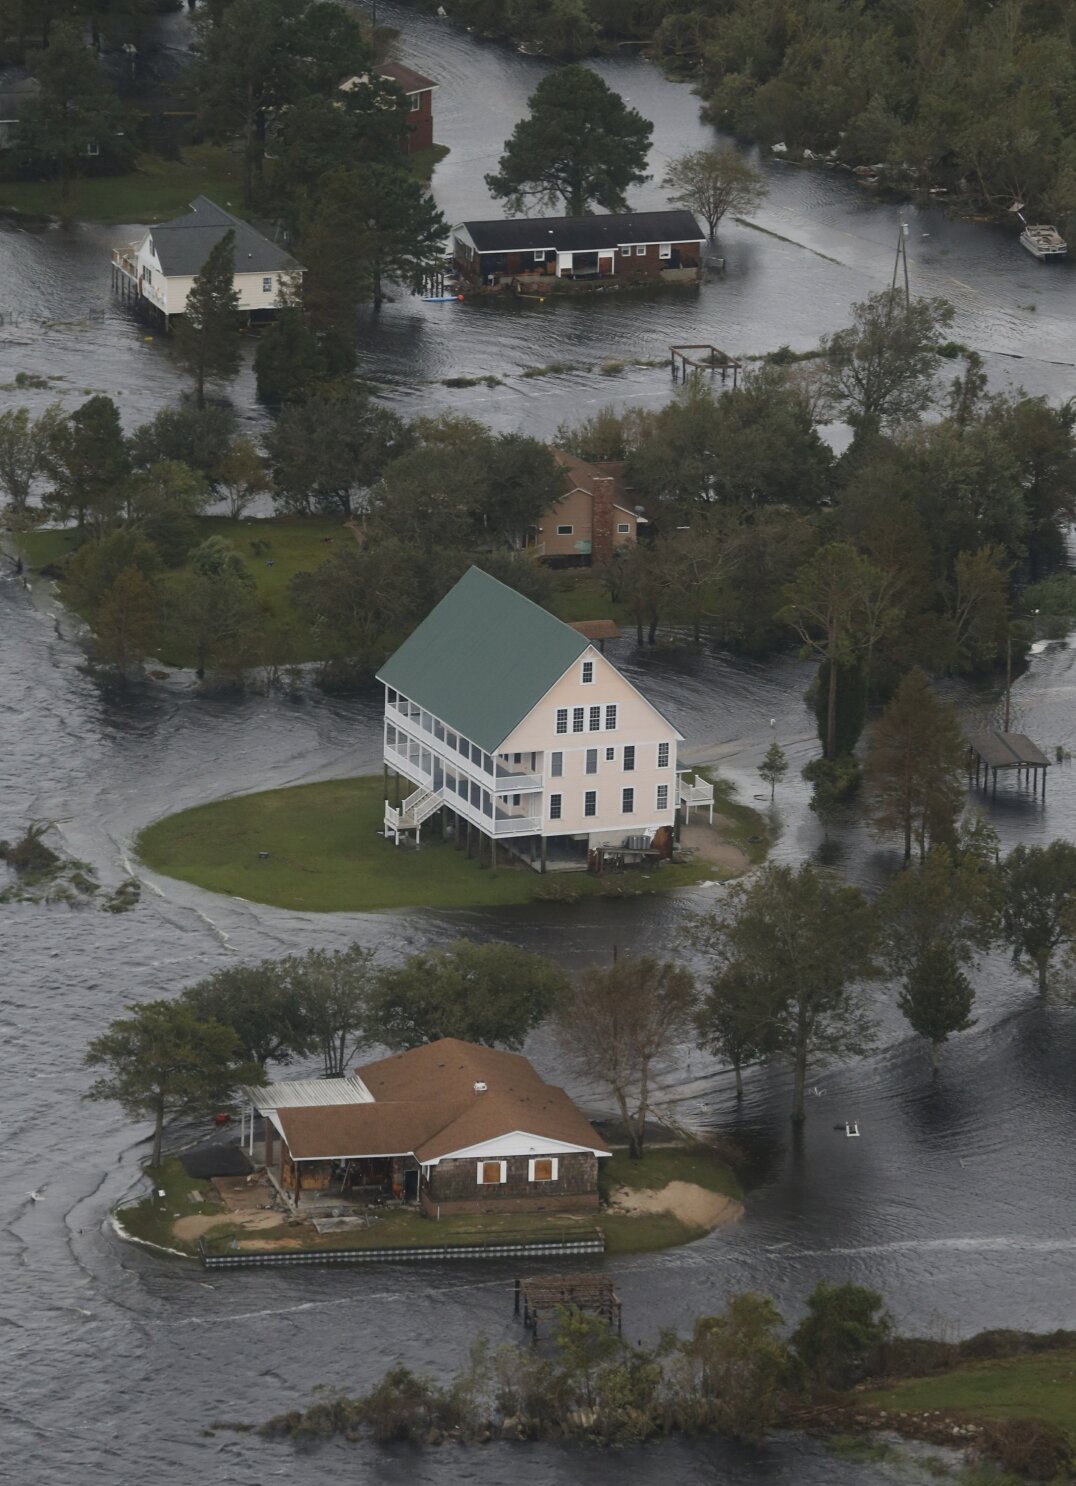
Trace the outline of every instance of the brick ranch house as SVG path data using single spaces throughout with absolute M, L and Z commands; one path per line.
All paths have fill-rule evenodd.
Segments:
M 246 1091 L 265 1124 L 266 1164 L 295 1202 L 351 1196 L 394 1197 L 417 1202 L 424 1215 L 589 1211 L 598 1207 L 598 1162 L 612 1152 L 563 1089 L 546 1083 L 524 1056 L 447 1038 L 361 1066 L 350 1079 L 274 1085 Z M 319 1103 L 319 1098 L 340 1099 L 339 1103 Z
M 584 281 L 598 285 L 650 282 L 696 282 L 700 276 L 702 249 L 706 239 L 692 213 L 682 209 L 590 216 L 484 220 L 462 222 L 453 229 L 452 256 L 457 273 L 476 285 L 540 288 L 556 280 Z
M 406 65 L 396 62 L 385 62 L 378 69 L 381 76 L 397 84 L 407 96 L 410 110 L 408 116 L 409 132 L 402 144 L 403 151 L 409 154 L 432 147 L 434 141 L 432 95 L 437 84 Z
M 646 519 L 630 504 L 623 480 L 623 465 L 617 462 L 599 463 L 585 461 L 561 449 L 553 449 L 554 458 L 567 475 L 568 488 L 564 496 L 545 512 L 527 536 L 524 550 L 554 566 L 600 566 L 610 561 L 617 549 L 637 543 L 640 526 L 646 526 Z

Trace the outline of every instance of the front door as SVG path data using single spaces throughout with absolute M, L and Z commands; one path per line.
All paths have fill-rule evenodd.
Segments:
M 615 272 L 615 252 L 599 252 L 598 262 L 599 272 L 599 276 L 612 276 Z
M 417 1168 L 406 1170 L 405 1174 L 404 1195 L 406 1201 L 417 1201 L 419 1184 L 419 1172 Z

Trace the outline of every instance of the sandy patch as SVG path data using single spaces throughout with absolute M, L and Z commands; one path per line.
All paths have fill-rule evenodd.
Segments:
M 304 1240 L 300 1238 L 283 1238 L 267 1243 L 261 1239 L 237 1240 L 236 1247 L 240 1250 L 266 1250 L 289 1249 L 298 1248 L 304 1246 Z
M 173 1225 L 173 1236 L 178 1240 L 189 1242 L 197 1240 L 213 1227 L 229 1220 L 229 1215 L 224 1213 L 207 1215 L 190 1215 L 176 1220 Z
M 681 845 L 691 850 L 698 856 L 732 873 L 745 873 L 751 864 L 747 854 L 738 846 L 725 839 L 725 834 L 733 828 L 728 819 L 715 814 L 712 827 L 708 822 L 684 824 L 681 829 Z
M 710 1229 L 737 1221 L 742 1216 L 744 1209 L 742 1203 L 726 1195 L 714 1192 L 692 1183 L 673 1181 L 660 1190 L 637 1190 L 621 1187 L 612 1194 L 612 1206 L 616 1210 L 632 1214 L 658 1212 L 668 1212 L 688 1226 Z

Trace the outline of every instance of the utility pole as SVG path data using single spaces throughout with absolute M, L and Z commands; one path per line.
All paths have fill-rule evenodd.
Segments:
M 906 240 L 909 229 L 901 213 L 899 217 L 898 236 L 891 287 L 891 293 L 895 293 L 897 288 L 898 270 L 903 265 L 903 275 L 906 306 L 910 307 L 910 289 L 909 274 L 906 250 Z

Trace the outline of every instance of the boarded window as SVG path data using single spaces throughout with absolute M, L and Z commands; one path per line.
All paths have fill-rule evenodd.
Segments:
M 557 1159 L 550 1157 L 535 1158 L 530 1161 L 530 1170 L 529 1177 L 531 1181 L 538 1182 L 554 1181 L 557 1177 Z
M 503 1184 L 506 1179 L 506 1162 L 493 1160 L 478 1162 L 478 1183 L 484 1185 L 492 1185 Z

